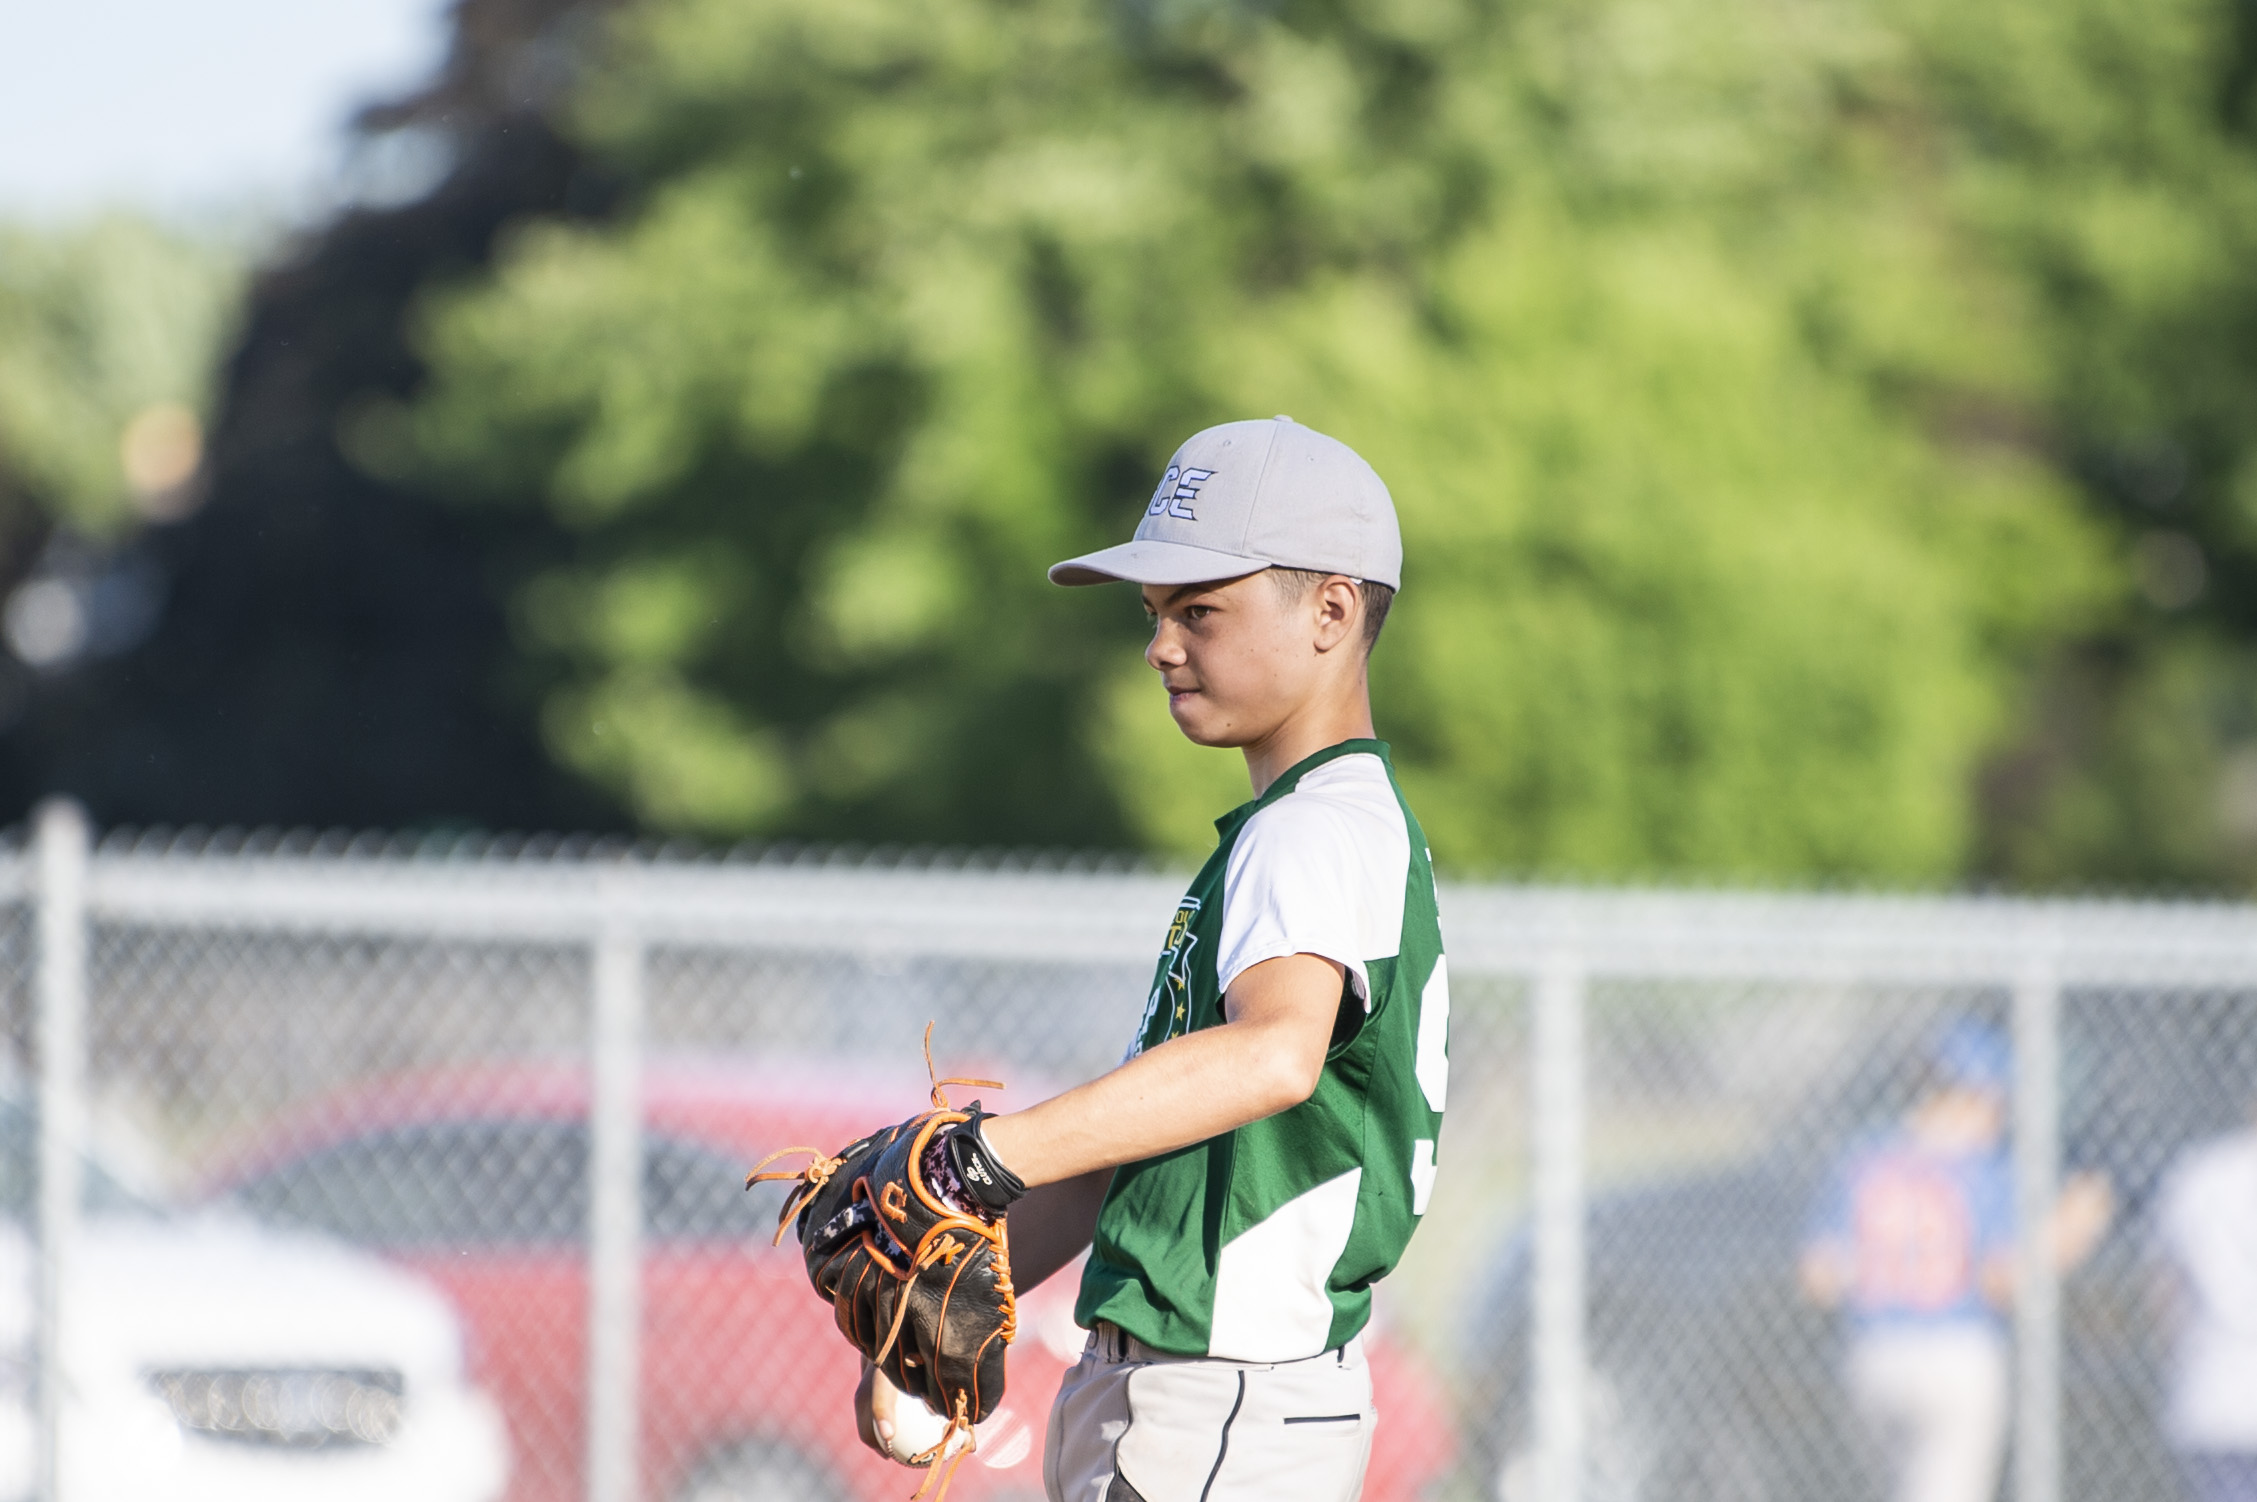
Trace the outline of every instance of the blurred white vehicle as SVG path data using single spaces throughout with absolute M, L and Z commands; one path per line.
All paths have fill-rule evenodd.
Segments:
M 459 1323 L 444 1299 L 426 1283 L 338 1243 L 223 1216 L 171 1214 L 134 1197 L 98 1164 L 91 1164 L 79 1253 L 67 1274 L 71 1319 L 64 1362 L 68 1393 L 61 1460 L 63 1502 L 493 1502 L 503 1491 L 509 1465 L 506 1436 L 493 1403 L 465 1382 Z M 0 1100 L 0 1499 L 28 1498 L 34 1489 L 33 1260 L 24 1221 L 28 1198 L 31 1125 L 19 1104 Z

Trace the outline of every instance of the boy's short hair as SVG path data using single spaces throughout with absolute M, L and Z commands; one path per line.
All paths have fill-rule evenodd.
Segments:
M 1387 585 L 1368 580 L 1358 580 L 1357 585 L 1363 599 L 1362 644 L 1367 657 L 1374 647 L 1383 627 L 1396 591 Z M 1281 594 L 1289 601 L 1300 599 L 1324 580 L 1334 576 L 1332 572 L 1274 566 L 1266 571 Z

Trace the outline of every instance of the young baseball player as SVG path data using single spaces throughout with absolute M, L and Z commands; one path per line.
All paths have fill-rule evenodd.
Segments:
M 1853 1142 L 1830 1176 L 1812 1221 L 1800 1272 L 1806 1296 L 1847 1316 L 1847 1385 L 1893 1471 L 1893 1502 L 1987 1502 L 1995 1495 L 2010 1425 L 2010 1318 L 2019 1228 L 2007 1132 L 2013 1049 L 2008 1035 L 1985 1023 L 1962 1019 L 1932 1041 L 1923 1088 L 1895 1128 Z M 2065 1272 L 2083 1260 L 2107 1226 L 2113 1198 L 2105 1180 L 2086 1172 L 2068 1178 L 2045 1231 L 2056 1266 Z
M 1346 1502 L 1359 1494 L 1376 1418 L 1361 1340 L 1375 1283 L 1397 1264 L 1431 1194 L 1446 1087 L 1448 991 L 1428 848 L 1371 722 L 1365 665 L 1400 578 L 1401 544 L 1390 496 L 1375 472 L 1342 443 L 1282 418 L 1225 424 L 1196 434 L 1174 455 L 1131 542 L 1053 566 L 1057 584 L 1135 583 L 1153 625 L 1146 660 L 1160 675 L 1176 723 L 1194 743 L 1242 750 L 1255 798 L 1218 821 L 1220 840 L 1170 922 L 1143 1017 L 1120 1068 L 1033 1108 L 979 1122 L 966 1182 L 1006 1204 L 1017 1286 L 1030 1288 L 1089 1248 L 1075 1316 L 1091 1337 L 1053 1406 L 1044 1470 L 1051 1502 Z M 893 1435 L 898 1393 L 871 1371 L 857 1400 L 863 1438 L 882 1450 Z

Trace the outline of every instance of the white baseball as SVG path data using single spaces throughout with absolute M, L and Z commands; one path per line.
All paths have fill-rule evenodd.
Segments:
M 894 1435 L 885 1444 L 885 1454 L 898 1462 L 910 1465 L 917 1456 L 939 1444 L 949 1424 L 921 1399 L 901 1393 L 896 1398 L 892 1422 Z M 948 1451 L 952 1455 L 963 1449 L 970 1437 L 960 1432 Z

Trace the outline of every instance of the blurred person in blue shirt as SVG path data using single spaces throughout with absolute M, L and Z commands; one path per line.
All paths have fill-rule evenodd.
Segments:
M 2004 1317 L 2011 1303 L 2018 1231 L 2013 1168 L 2005 1137 L 2012 1051 L 2004 1034 L 1989 1025 L 1963 1020 L 1944 1029 L 1931 1044 L 1925 1085 L 1897 1127 L 1853 1143 L 1833 1171 L 1812 1220 L 1802 1260 L 1801 1284 L 1814 1303 L 1843 1312 L 1847 1329 L 1847 1381 L 1853 1399 L 1891 1461 L 1895 1502 L 1992 1502 L 2006 1443 L 2009 1407 L 2009 1343 Z M 2055 1260 L 2064 1269 L 2082 1260 L 2105 1229 L 2112 1210 L 2105 1181 L 2082 1174 L 2063 1187 L 2051 1231 Z

